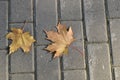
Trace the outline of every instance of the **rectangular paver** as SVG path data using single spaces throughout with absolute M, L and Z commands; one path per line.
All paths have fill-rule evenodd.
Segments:
M 8 60 L 7 51 L 3 50 L 0 50 L 0 80 L 8 80 Z
M 11 76 L 11 80 L 34 80 L 34 75 L 32 74 L 27 74 L 23 73 L 25 74 L 12 74 Z
M 33 2 L 32 1 L 34 0 L 10 0 L 10 15 L 9 13 L 10 18 L 10 22 L 23 22 L 25 20 L 29 21 L 33 21 Z
M 2 49 L 7 47 L 7 40 L 5 38 L 6 32 L 7 34 L 8 24 L 8 2 L 6 1 L 0 1 L 0 48 Z
M 85 70 L 72 70 L 70 71 L 64 71 L 64 80 L 87 80 L 86 77 L 86 75 Z
M 107 44 L 103 43 L 104 44 L 89 44 L 87 50 L 88 48 L 88 55 L 89 69 L 90 80 L 113 80 L 111 79 L 111 75 L 110 60 L 110 56 L 109 49 Z
M 76 69 L 85 68 L 85 55 L 82 43 L 78 42 L 73 42 L 72 46 L 71 44 L 70 46 L 68 50 L 69 50 L 67 55 L 63 55 L 63 68 L 66 69 Z
M 81 4 L 81 0 L 60 0 L 60 4 L 61 14 L 61 19 L 64 20 L 81 20 L 82 18 L 82 13 Z
M 87 38 L 89 42 L 98 42 L 107 41 L 107 33 L 106 26 L 106 22 L 105 18 L 106 18 L 105 14 L 104 1 L 105 0 L 84 0 L 84 12 L 85 16 L 84 14 L 85 20 L 85 24 L 86 28 Z
M 29 53 L 24 53 L 21 49 L 17 49 L 19 50 L 15 52 L 16 53 L 11 54 L 11 59 L 10 64 L 11 62 L 10 66 L 11 64 L 11 73 L 26 72 L 33 72 L 34 70 L 34 50 L 32 45 L 31 50 Z M 26 23 L 24 30 L 25 31 L 32 33 L 30 34 L 33 35 L 33 25 L 30 23 Z M 14 24 L 10 24 L 10 29 L 11 27 L 22 28 L 20 27 L 24 24 L 22 23 L 18 23 Z
M 120 52 L 119 54 L 120 50 L 120 30 L 119 32 L 120 26 L 120 20 L 118 19 L 114 19 L 116 20 L 110 20 L 110 27 L 111 37 L 112 47 L 112 51 L 113 55 L 112 53 L 113 57 L 113 62 L 114 66 L 120 65 L 120 54 L 119 56 Z
M 108 7 L 109 17 L 112 18 L 120 18 L 120 1 L 118 0 L 107 0 Z
M 70 27 L 71 26 L 73 31 L 74 35 L 73 35 L 76 40 L 71 44 L 69 48 L 68 55 L 63 55 L 63 63 L 64 69 L 72 69 L 81 68 L 85 68 L 85 55 L 83 47 L 84 47 L 83 44 L 83 32 L 82 23 L 79 21 L 63 21 L 60 23 L 67 25 L 67 27 Z
M 37 75 L 35 76 L 37 76 L 37 80 L 59 80 L 59 76 L 60 78 L 59 74 L 59 70 L 58 66 L 60 66 L 58 62 L 58 59 L 53 59 L 55 60 L 50 61 L 52 56 L 51 53 L 49 53 L 43 50 L 44 46 L 39 46 L 38 45 L 37 49 L 36 53 L 37 51 L 36 55 L 37 61 L 36 59 L 37 63 L 36 61 L 37 65 L 36 63 L 37 68 L 36 71 L 37 71 Z
M 45 40 L 46 35 L 45 37 L 44 29 L 45 30 L 47 30 L 54 29 L 57 23 L 56 19 L 57 21 L 57 13 L 56 15 L 57 11 L 56 2 L 58 0 L 37 0 L 36 3 L 36 30 L 35 28 L 36 32 L 37 44 L 45 44 L 49 41 Z
M 114 68 L 115 76 L 115 80 L 120 80 L 120 67 L 116 67 Z

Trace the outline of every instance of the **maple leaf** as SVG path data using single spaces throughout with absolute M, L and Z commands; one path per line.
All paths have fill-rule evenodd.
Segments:
M 54 52 L 55 52 L 54 57 L 55 58 L 67 53 L 68 51 L 68 47 L 75 39 L 73 37 L 73 32 L 71 26 L 67 32 L 66 26 L 59 23 L 57 26 L 57 30 L 59 30 L 57 32 L 53 31 L 45 31 L 47 35 L 47 39 L 53 42 L 53 43 L 47 46 L 47 48 L 44 48 L 47 50 L 53 53 Z
M 12 41 L 12 42 L 9 47 L 10 47 L 9 51 L 11 52 L 9 52 L 10 54 L 14 52 L 19 48 L 22 48 L 24 52 L 29 52 L 30 50 L 30 48 L 33 42 L 35 42 L 35 38 L 34 40 L 33 36 L 31 36 L 29 32 L 23 32 L 23 30 L 19 28 L 11 28 L 11 31 L 13 32 L 9 32 L 6 36 L 6 38 L 13 40 Z

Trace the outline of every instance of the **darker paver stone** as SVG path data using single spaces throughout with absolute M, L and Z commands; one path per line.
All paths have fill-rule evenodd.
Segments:
M 81 0 L 60 0 L 61 16 L 61 19 L 64 20 L 81 20 L 82 18 L 82 13 L 81 9 L 82 11 L 81 6 Z
M 59 80 L 59 70 L 58 66 L 60 66 L 58 62 L 58 59 L 53 59 L 55 60 L 50 61 L 51 59 L 51 55 L 52 57 L 51 53 L 49 53 L 43 50 L 44 47 L 42 46 L 38 46 L 37 49 L 37 54 L 36 52 L 37 61 L 36 59 L 37 63 L 36 61 L 37 65 L 36 63 L 37 69 L 36 68 L 37 74 L 37 79 L 40 80 Z
M 82 42 L 78 42 L 80 41 L 76 42 L 73 42 L 71 46 L 70 44 L 71 47 L 69 47 L 68 55 L 63 55 L 63 68 L 66 69 L 76 69 L 85 68 L 85 55 Z M 73 47 L 72 48 L 72 46 L 73 46 Z M 76 51 L 76 49 L 77 49 L 77 50 Z M 79 53 L 79 51 L 80 51 L 80 52 Z
M 29 21 L 33 21 L 33 4 L 32 0 L 10 0 L 10 11 L 11 9 L 10 14 L 10 22 L 23 22 L 25 20 Z
M 37 44 L 40 44 L 38 45 L 43 44 L 45 44 L 49 42 L 46 40 L 45 39 L 46 36 L 45 35 L 44 30 L 56 29 L 55 28 L 57 21 L 56 22 L 57 18 L 56 10 L 57 12 L 56 5 L 56 1 L 58 0 L 37 0 L 36 3 L 36 30 L 35 28 L 36 32 Z
M 64 80 L 86 80 L 86 75 L 85 70 L 73 70 L 69 71 L 64 71 Z
M 6 1 L 0 1 L 0 49 L 6 48 L 7 46 L 7 40 L 5 38 L 6 32 L 7 34 L 8 22 L 8 2 Z
M 8 80 L 8 60 L 7 51 L 3 50 L 0 50 L 0 80 Z

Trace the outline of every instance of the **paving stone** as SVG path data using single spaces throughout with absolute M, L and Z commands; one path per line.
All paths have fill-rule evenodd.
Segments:
M 8 60 L 7 51 L 3 50 L 0 50 L 0 80 L 8 80 Z
M 32 3 L 33 0 L 10 0 L 10 9 L 11 7 L 10 12 L 10 22 L 23 22 L 24 20 L 31 21 L 33 20 L 33 4 L 32 6 L 33 1 Z
M 115 74 L 115 80 L 120 80 L 120 67 L 116 67 L 114 68 Z
M 81 4 L 81 0 L 73 0 L 75 1 L 71 0 L 60 0 L 61 16 L 61 19 L 64 20 L 81 20 L 82 19 L 82 15 Z
M 81 41 L 83 38 L 83 29 L 82 22 L 80 21 L 62 21 L 61 23 L 67 26 L 67 28 L 71 26 L 73 31 L 74 36 L 73 34 L 74 38 L 75 36 L 76 41 Z
M 81 42 L 73 42 L 73 44 L 71 44 L 68 51 L 68 55 L 63 55 L 63 68 L 66 69 L 74 69 L 85 68 L 85 55 L 83 47 L 83 43 Z
M 10 60 L 11 64 L 11 73 L 26 72 L 33 72 L 34 70 L 34 50 L 32 45 L 31 50 L 30 52 L 25 54 L 21 49 L 17 49 L 19 50 L 17 51 L 11 55 L 11 62 Z M 24 31 L 27 31 L 31 33 L 32 36 L 33 34 L 33 27 L 31 23 L 27 23 L 25 26 Z M 10 27 L 22 28 L 20 27 L 24 24 L 20 23 L 22 24 L 17 23 L 15 24 L 10 24 Z
M 85 23 L 86 27 L 87 38 L 89 42 L 98 42 L 107 41 L 108 40 L 107 37 L 106 23 L 105 16 L 104 1 L 105 0 L 84 0 L 84 11 L 85 17 L 84 15 L 85 19 Z
M 110 56 L 109 49 L 107 44 L 103 43 L 104 44 L 89 44 L 88 47 L 88 56 L 89 68 L 90 80 L 112 80 L 111 75 L 110 60 Z
M 44 47 L 42 46 L 38 46 L 37 49 L 36 56 L 37 60 L 36 64 L 37 62 L 36 66 L 37 64 L 37 70 L 36 68 L 37 74 L 37 79 L 40 80 L 59 80 L 59 75 L 58 77 L 59 73 L 59 69 L 58 67 L 59 63 L 58 65 L 58 59 L 55 59 L 51 61 L 50 62 L 51 58 L 52 55 L 51 54 L 43 50 Z
M 45 44 L 49 42 L 46 40 L 45 39 L 46 36 L 45 35 L 44 30 L 48 30 L 53 29 L 55 28 L 57 21 L 56 23 L 57 17 L 56 10 L 57 12 L 56 5 L 56 1 L 58 0 L 37 0 L 36 3 L 36 30 L 35 28 L 36 32 L 37 44 Z
M 34 75 L 32 74 L 14 74 L 11 76 L 11 80 L 34 80 Z
M 70 71 L 64 71 L 64 80 L 87 80 L 86 77 L 86 75 L 85 70 L 72 70 Z
M 119 32 L 120 26 L 120 20 L 116 20 L 118 19 L 114 20 L 110 20 L 110 25 L 111 35 L 112 49 L 113 55 L 112 53 L 113 57 L 113 63 L 115 66 L 120 65 L 120 54 L 119 56 L 120 48 L 120 30 Z
M 118 0 L 107 0 L 108 7 L 109 15 L 110 18 L 120 18 L 120 1 Z
M 5 37 L 5 34 L 6 36 L 8 25 L 7 27 L 8 21 L 8 2 L 6 1 L 0 1 L 0 49 L 6 48 L 7 46 L 7 41 Z
M 79 21 L 63 21 L 60 23 L 67 25 L 65 26 L 70 27 L 71 25 L 74 34 L 74 38 L 77 40 L 74 42 L 73 43 L 71 46 L 70 48 L 69 46 L 69 50 L 68 55 L 64 56 L 63 57 L 63 61 L 64 69 L 70 69 L 81 68 L 85 68 L 85 60 L 84 55 L 85 57 L 84 53 L 83 44 L 83 34 L 82 23 Z M 83 53 L 81 53 L 75 49 L 72 49 L 72 45 L 73 46 L 78 49 L 81 49 L 79 50 Z

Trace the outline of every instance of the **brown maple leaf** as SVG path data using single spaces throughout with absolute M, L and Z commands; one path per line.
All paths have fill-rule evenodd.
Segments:
M 58 32 L 52 31 L 45 31 L 47 35 L 47 39 L 52 41 L 53 43 L 47 46 L 47 48 L 44 48 L 47 50 L 53 53 L 54 52 L 55 52 L 54 57 L 55 58 L 60 56 L 66 53 L 67 53 L 68 49 L 68 47 L 75 39 L 73 37 L 73 32 L 71 28 L 71 26 L 67 32 L 66 26 L 59 23 L 57 26 L 57 28 Z
M 9 52 L 10 54 L 14 52 L 19 48 L 22 48 L 24 52 L 29 52 L 30 50 L 30 48 L 33 42 L 35 42 L 35 38 L 34 40 L 33 36 L 31 36 L 29 32 L 23 32 L 23 30 L 19 28 L 11 28 L 11 31 L 13 32 L 9 32 L 6 36 L 6 38 L 13 40 L 12 41 L 12 42 L 9 47 L 10 47 Z

